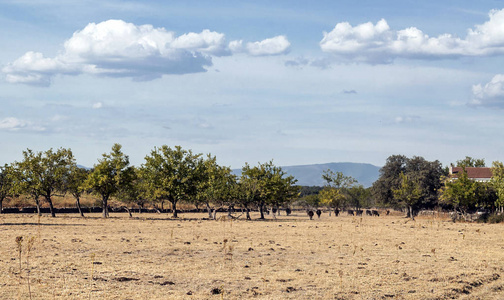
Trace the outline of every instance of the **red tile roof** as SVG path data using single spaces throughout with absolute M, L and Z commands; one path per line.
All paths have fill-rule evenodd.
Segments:
M 485 167 L 466 167 L 465 169 L 467 172 L 468 178 L 473 179 L 481 179 L 486 178 L 490 179 L 492 176 L 491 168 Z M 450 170 L 451 175 L 453 175 L 453 177 L 458 178 L 458 174 L 463 172 L 463 168 L 461 167 L 452 167 Z

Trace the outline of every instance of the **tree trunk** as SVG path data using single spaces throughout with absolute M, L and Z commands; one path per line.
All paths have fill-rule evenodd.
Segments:
M 260 219 L 265 219 L 264 214 L 264 204 L 260 204 L 259 206 L 260 212 Z
M 251 220 L 250 213 L 250 209 L 248 208 L 246 208 L 246 218 L 247 220 Z
M 47 202 L 49 203 L 50 208 L 50 212 L 52 217 L 56 217 L 55 214 L 53 204 L 51 198 L 52 197 L 45 197 Z
M 80 197 L 76 197 L 76 202 L 79 213 L 82 216 L 80 217 L 84 217 L 83 211 L 82 211 L 80 203 Z
M 173 213 L 172 217 L 174 218 L 178 218 L 178 216 L 176 206 L 176 202 L 178 201 L 174 200 L 172 202 L 171 200 Z
M 124 206 L 124 207 L 127 211 L 129 213 L 129 217 L 132 218 L 133 217 L 130 208 L 129 210 L 127 206 Z
M 411 206 L 408 207 L 409 211 L 409 214 L 412 220 L 415 220 L 414 217 L 413 207 Z
M 209 217 L 209 219 L 212 219 L 213 218 L 212 214 L 212 210 L 208 202 L 206 203 L 206 207 Z
M 37 208 L 37 212 L 38 216 L 41 216 L 40 202 L 38 198 L 38 197 L 39 196 L 35 197 L 36 206 Z
M 103 196 L 102 199 L 102 216 L 103 218 L 107 218 L 109 216 L 108 209 L 108 198 L 107 196 Z

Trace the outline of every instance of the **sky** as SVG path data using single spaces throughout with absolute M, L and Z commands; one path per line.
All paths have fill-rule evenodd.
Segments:
M 179 145 L 196 153 L 214 154 L 221 165 L 240 168 L 247 162 L 252 165 L 272 160 L 279 166 L 340 162 L 370 163 L 381 167 L 390 155 L 421 156 L 428 160 L 440 160 L 444 166 L 468 156 L 485 159 L 487 163 L 504 160 L 504 133 L 504 3 L 493 0 L 469 1 L 345 1 L 196 1 L 0 0 L 0 164 L 22 160 L 22 150 L 43 151 L 62 147 L 72 149 L 78 164 L 90 167 L 116 143 L 120 143 L 133 165 L 139 166 L 155 147 Z

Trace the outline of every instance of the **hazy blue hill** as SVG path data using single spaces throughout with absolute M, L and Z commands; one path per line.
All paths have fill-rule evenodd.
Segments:
M 307 165 L 289 166 L 282 166 L 283 170 L 290 175 L 294 176 L 298 180 L 297 184 L 307 186 L 322 186 L 324 183 L 322 176 L 324 170 L 330 169 L 334 172 L 341 172 L 347 176 L 351 176 L 359 181 L 359 183 L 366 187 L 371 186 L 373 182 L 378 179 L 380 167 L 371 164 L 363 163 L 348 163 L 331 163 Z M 239 175 L 242 170 L 234 170 L 235 173 Z

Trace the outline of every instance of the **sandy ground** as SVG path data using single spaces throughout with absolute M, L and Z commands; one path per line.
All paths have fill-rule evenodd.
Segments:
M 399 216 L 362 217 L 342 216 L 336 217 L 323 214 L 321 218 L 310 221 L 302 212 L 289 216 L 280 216 L 277 220 L 253 221 L 221 219 L 217 221 L 201 220 L 206 214 L 182 214 L 180 219 L 170 219 L 168 215 L 152 214 L 136 214 L 132 219 L 125 214 L 114 214 L 108 219 L 101 219 L 98 214 L 83 219 L 75 215 L 63 215 L 52 218 L 45 216 L 39 218 L 35 215 L 0 215 L 0 299 L 242 299 L 246 298 L 273 299 L 504 299 L 504 225 L 454 223 L 437 217 L 419 218 L 414 222 Z M 20 260 L 16 239 L 22 235 Z

